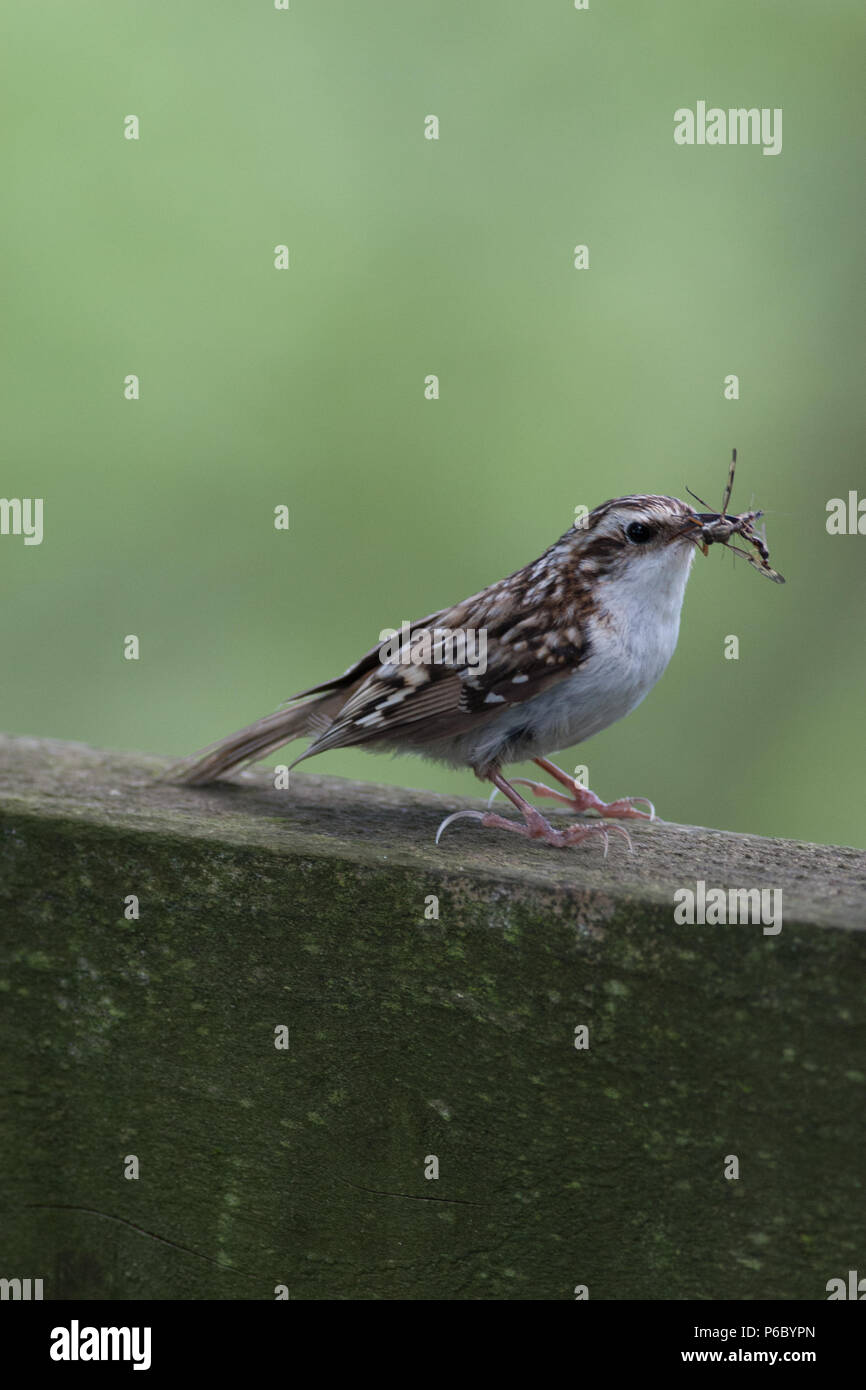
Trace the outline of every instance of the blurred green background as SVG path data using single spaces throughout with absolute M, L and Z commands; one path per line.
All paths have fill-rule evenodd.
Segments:
M 667 819 L 816 841 L 864 845 L 864 537 L 826 534 L 826 500 L 866 486 L 862 464 L 863 9 L 855 1 L 741 0 L 710 4 L 551 0 L 291 1 L 291 9 L 225 0 L 69 4 L 53 0 L 6 13 L 3 418 L 7 443 L 2 494 L 45 498 L 44 544 L 2 537 L 3 728 L 112 747 L 185 755 L 348 666 L 386 627 L 452 603 L 535 557 L 572 522 L 575 506 L 643 490 L 720 500 L 732 444 L 741 452 L 734 507 L 765 506 L 772 561 L 789 579 L 779 588 L 717 550 L 694 565 L 677 653 L 665 677 L 635 714 L 560 761 L 586 764 L 599 795 L 649 794 Z M 674 145 L 673 111 L 697 103 L 784 108 L 783 152 Z M 475 794 L 472 774 L 349 750 L 326 754 L 303 770 Z M 290 532 L 273 530 L 273 507 L 291 507 Z M 124 635 L 140 636 L 141 660 L 123 660 Z M 574 244 L 589 244 L 590 269 L 573 269 Z M 723 399 L 726 374 L 740 375 L 740 401 Z M 140 375 L 141 400 L 124 400 L 126 374 Z M 125 115 L 140 117 L 140 141 L 123 139 Z M 723 659 L 725 635 L 740 636 L 740 660 Z M 290 246 L 290 270 L 273 269 L 276 244 Z M 426 374 L 440 376 L 440 400 L 424 400 Z M 439 142 L 423 139 L 427 114 L 441 121 Z

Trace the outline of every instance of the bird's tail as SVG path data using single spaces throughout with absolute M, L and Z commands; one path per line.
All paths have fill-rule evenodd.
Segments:
M 222 739 L 191 758 L 176 765 L 167 775 L 168 781 L 194 786 L 207 784 L 234 769 L 262 757 L 298 737 L 323 733 L 330 725 L 332 708 L 339 705 L 344 697 L 331 693 L 289 708 L 283 708 Z

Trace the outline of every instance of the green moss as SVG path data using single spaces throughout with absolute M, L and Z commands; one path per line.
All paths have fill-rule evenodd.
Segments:
M 421 833 L 443 808 L 411 793 L 408 814 L 374 791 L 342 793 L 338 833 L 327 779 L 298 779 L 283 815 L 262 815 L 269 793 L 255 784 L 203 794 L 149 787 L 136 763 L 76 753 L 67 770 L 90 778 L 80 803 L 58 804 L 56 751 L 49 797 L 17 791 L 2 809 L 0 855 L 4 926 L 1 964 L 10 1120 L 0 1132 L 0 1163 L 16 1184 L 3 1241 L 9 1267 L 45 1270 L 47 1297 L 272 1298 L 275 1283 L 287 1282 L 294 1298 L 569 1298 L 576 1282 L 587 1282 L 591 1298 L 822 1298 L 828 1274 L 854 1256 L 849 1212 L 862 1195 L 863 1077 L 851 1022 L 861 1017 L 864 933 L 812 910 L 819 898 L 837 911 L 826 886 L 797 899 L 779 937 L 671 925 L 671 885 L 709 877 L 708 854 L 725 877 L 775 847 L 656 826 L 644 877 L 624 858 L 604 864 L 502 843 L 471 827 L 448 855 L 435 851 Z M 140 897 L 142 920 L 119 931 L 116 902 L 127 886 Z M 794 849 L 789 863 L 767 859 L 778 882 L 803 879 Z M 119 1182 L 118 1153 L 140 1156 L 140 1181 Z M 418 924 L 418 904 L 429 891 L 440 897 L 440 920 Z M 100 812 L 101 768 L 110 786 L 127 790 Z M 292 1050 L 275 1053 L 273 1028 L 288 1023 Z M 742 1178 L 723 1180 L 724 1154 L 738 1154 Z M 589 1025 L 590 1049 L 574 1050 L 574 1026 Z M 426 1155 L 439 1157 L 439 1180 L 424 1180 Z

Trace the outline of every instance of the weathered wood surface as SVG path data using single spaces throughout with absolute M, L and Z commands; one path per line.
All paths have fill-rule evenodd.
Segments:
M 0 738 L 2 1123 L 0 1130 L 0 1277 L 44 1278 L 46 1297 L 273 1298 L 276 1285 L 307 1299 L 568 1299 L 583 1284 L 593 1299 L 824 1298 L 826 1281 L 862 1264 L 866 1064 L 866 854 L 856 850 L 766 840 L 662 823 L 632 827 L 634 855 L 615 837 L 606 861 L 595 844 L 561 852 L 458 822 L 435 847 L 435 827 L 461 800 L 293 773 L 291 791 L 275 791 L 265 773 L 199 791 L 157 781 L 165 762 L 44 740 Z M 710 886 L 783 890 L 783 930 L 766 936 L 760 924 L 675 925 L 672 894 L 701 880 Z M 275 1050 L 274 1029 L 289 1026 L 289 1051 Z M 140 919 L 124 918 L 127 895 L 139 897 Z M 141 1163 L 137 1181 L 122 1176 L 128 1154 Z M 439 1180 L 424 1179 L 427 1155 L 439 1158 Z M 739 1158 L 739 1179 L 724 1178 L 726 1155 Z M 439 920 L 424 918 L 429 895 L 439 898 Z M 589 1028 L 589 1049 L 573 1046 L 580 1025 Z

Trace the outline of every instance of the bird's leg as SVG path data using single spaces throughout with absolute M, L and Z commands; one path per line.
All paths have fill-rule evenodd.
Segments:
M 604 803 L 593 791 L 583 787 L 572 777 L 546 758 L 535 758 L 534 762 L 568 790 L 570 795 L 565 795 L 543 784 L 526 779 L 514 778 L 514 782 L 527 786 L 538 796 L 544 796 L 558 800 L 570 806 L 578 812 L 595 811 L 602 817 L 615 819 L 636 818 L 653 820 L 655 816 L 654 806 L 648 799 L 641 797 L 622 798 L 611 803 Z M 635 802 L 643 802 L 649 809 L 645 811 L 636 808 Z
M 454 813 L 442 822 L 436 836 L 437 844 L 444 829 L 455 820 L 462 817 L 478 819 L 484 827 L 505 829 L 533 840 L 540 840 L 557 847 L 569 847 L 580 843 L 594 834 L 601 833 L 604 840 L 605 855 L 607 854 L 609 829 L 614 829 L 623 834 L 631 847 L 630 837 L 622 827 L 607 827 L 595 824 L 571 825 L 562 830 L 557 830 L 515 790 L 513 786 L 497 771 L 490 771 L 487 775 L 496 788 L 508 797 L 521 813 L 524 819 L 524 825 L 491 812 L 464 811 Z

